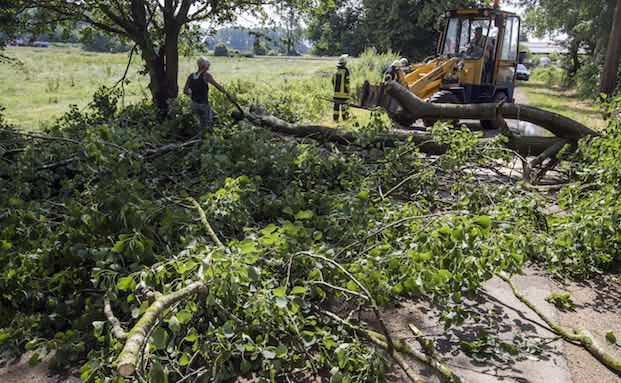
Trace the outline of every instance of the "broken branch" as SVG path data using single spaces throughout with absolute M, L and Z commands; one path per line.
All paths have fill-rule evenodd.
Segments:
M 120 340 L 124 340 L 127 339 L 127 332 L 123 328 L 120 321 L 118 319 L 114 314 L 112 310 L 110 301 L 107 295 L 104 299 L 104 312 L 106 316 L 108 321 L 112 327 L 112 332 L 115 337 Z
M 616 359 L 615 357 L 606 351 L 597 343 L 595 339 L 588 331 L 581 329 L 568 329 L 555 322 L 547 316 L 523 295 L 517 289 L 509 277 L 498 273 L 499 278 L 506 282 L 510 287 L 515 297 L 524 304 L 542 319 L 549 327 L 553 332 L 568 341 L 580 344 L 584 348 L 594 357 L 608 368 L 618 374 L 621 374 L 621 361 Z
M 134 375 L 141 347 L 146 340 L 146 337 L 157 321 L 170 306 L 196 293 L 207 291 L 207 285 L 203 282 L 194 282 L 186 287 L 174 292 L 160 296 L 152 303 L 129 333 L 127 340 L 117 360 L 117 370 L 120 375 L 124 377 L 129 377 Z

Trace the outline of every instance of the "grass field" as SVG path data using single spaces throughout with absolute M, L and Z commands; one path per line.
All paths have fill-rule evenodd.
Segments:
M 26 129 L 37 129 L 44 123 L 63 114 L 73 104 L 83 107 L 90 101 L 95 90 L 103 85 L 112 86 L 121 78 L 127 64 L 128 55 L 85 52 L 76 47 L 28 48 L 8 48 L 5 54 L 16 59 L 18 64 L 0 65 L 0 104 L 6 108 L 5 113 L 8 120 Z M 297 57 L 280 57 L 232 58 L 210 57 L 214 77 L 224 85 L 239 81 L 253 88 L 251 101 L 266 104 L 277 102 L 294 104 L 301 116 L 317 115 L 316 111 L 320 109 L 320 124 L 332 125 L 330 104 L 323 99 L 330 97 L 330 79 L 334 68 L 335 58 Z M 579 101 L 574 94 L 531 81 L 519 85 L 527 97 L 529 104 L 562 114 L 575 119 L 595 129 L 603 129 L 604 123 L 592 105 Z M 140 57 L 135 57 L 128 73 L 129 84 L 126 88 L 125 104 L 132 103 L 150 97 L 147 77 L 138 73 L 142 69 Z M 392 61 L 392 57 L 354 59 L 352 74 L 355 89 L 367 78 L 375 82 L 379 79 L 378 65 Z M 194 58 L 182 58 L 179 80 L 181 87 L 186 76 L 195 69 Z M 368 112 L 353 109 L 354 120 L 364 124 L 368 119 Z
M 601 114 L 593 104 L 579 99 L 573 90 L 566 90 L 556 87 L 552 87 L 548 86 L 543 83 L 530 81 L 531 82 L 520 82 L 519 86 L 527 98 L 529 105 L 536 106 L 549 111 L 557 113 L 576 120 L 593 129 L 598 130 L 602 130 L 606 125 L 602 118 Z
M 116 83 L 126 69 L 128 54 L 112 54 L 85 52 L 77 48 L 9 48 L 6 52 L 8 56 L 18 59 L 18 64 L 0 66 L 0 104 L 6 108 L 5 114 L 9 121 L 28 128 L 35 128 L 41 123 L 62 115 L 72 103 L 81 107 L 89 102 L 94 91 L 102 85 L 110 86 Z M 253 58 L 230 58 L 210 57 L 214 77 L 220 82 L 225 84 L 237 80 L 254 82 L 260 87 L 281 87 L 293 81 L 303 79 L 316 81 L 327 86 L 334 66 L 334 59 L 269 57 Z M 126 89 L 126 103 L 135 102 L 145 97 L 150 97 L 147 77 L 139 74 L 141 68 L 140 57 L 134 57 L 133 64 L 130 68 L 128 78 L 131 82 Z M 180 73 L 180 87 L 186 76 L 195 69 L 194 58 L 183 58 Z M 270 92 L 265 92 L 264 96 L 269 98 Z

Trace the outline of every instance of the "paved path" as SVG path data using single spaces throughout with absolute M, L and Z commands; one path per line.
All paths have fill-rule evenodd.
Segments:
M 560 341 L 533 312 L 516 299 L 508 285 L 496 277 L 487 282 L 480 296 L 475 300 L 467 303 L 468 310 L 479 316 L 479 320 L 469 320 L 465 323 L 445 331 L 438 320 L 439 310 L 426 302 L 406 303 L 401 307 L 386 313 L 386 320 L 396 337 L 413 338 L 407 328 L 409 323 L 415 324 L 422 332 L 435 338 L 437 347 L 449 365 L 465 382 L 484 383 L 514 382 L 519 383 L 563 383 L 572 382 L 571 375 L 564 353 L 564 342 Z M 552 318 L 558 321 L 558 315 L 553 307 L 544 300 L 555 288 L 546 276 L 532 269 L 526 269 L 526 275 L 514 277 L 513 282 L 523 294 Z M 464 351 L 463 342 L 479 342 L 487 335 L 486 353 L 468 353 Z M 429 368 L 421 366 L 418 372 L 432 383 L 440 381 Z M 412 347 L 419 347 L 413 340 L 408 340 Z M 520 354 L 514 354 L 516 345 Z

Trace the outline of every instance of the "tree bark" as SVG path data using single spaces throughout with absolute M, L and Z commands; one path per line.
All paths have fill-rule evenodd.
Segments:
M 609 96 L 610 96 L 614 93 L 616 86 L 621 53 L 621 0 L 617 0 L 616 10 L 613 19 L 612 27 L 609 38 L 606 55 L 606 59 L 602 74 L 600 86 L 600 92 Z
M 258 108 L 252 108 L 243 116 L 255 125 L 268 128 L 274 132 L 291 136 L 303 138 L 310 138 L 321 141 L 325 141 L 345 145 L 351 145 L 356 144 L 357 138 L 355 134 L 335 128 L 316 125 L 298 125 L 289 123 L 273 116 Z M 387 134 L 377 136 L 370 144 L 378 144 L 388 147 L 392 147 L 409 139 L 416 143 L 421 152 L 432 155 L 442 155 L 448 150 L 448 146 L 434 141 L 432 135 L 425 132 L 394 130 Z M 544 152 L 551 146 L 565 140 L 553 137 L 510 137 L 507 147 L 515 151 L 524 157 L 531 156 L 536 156 Z M 484 145 L 491 138 L 483 138 L 479 141 Z
M 490 103 L 482 104 L 439 104 L 427 103 L 396 82 L 392 81 L 386 85 L 387 92 L 415 119 L 424 118 L 451 119 L 496 120 L 499 105 Z M 499 112 L 504 119 L 516 119 L 533 123 L 548 130 L 558 137 L 576 141 L 584 137 L 597 135 L 596 132 L 576 121 L 552 112 L 545 111 L 537 108 L 516 104 L 501 104 Z

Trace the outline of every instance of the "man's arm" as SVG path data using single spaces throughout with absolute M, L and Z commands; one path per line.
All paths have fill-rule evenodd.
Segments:
M 231 103 L 233 103 L 238 110 L 243 113 L 242 109 L 236 101 L 224 88 L 224 87 L 217 82 L 210 73 L 206 72 L 205 73 L 203 77 L 204 81 L 212 85 L 221 92 L 228 98 Z
M 229 95 L 224 88 L 224 87 L 217 82 L 210 73 L 206 72 L 205 72 L 203 76 L 204 81 L 207 83 L 212 85 L 221 92 L 225 94 L 227 97 L 231 97 Z

